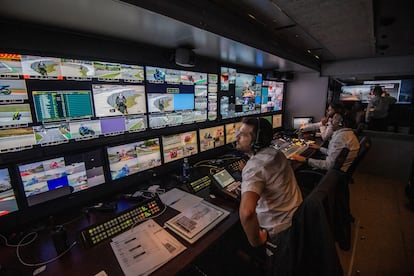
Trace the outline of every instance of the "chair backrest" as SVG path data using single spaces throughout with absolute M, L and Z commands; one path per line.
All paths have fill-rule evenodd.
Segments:
M 335 161 L 333 169 L 340 170 L 342 167 L 345 161 L 350 150 L 349 149 L 349 148 L 344 147 L 336 158 Z
M 360 140 L 360 148 L 357 156 L 352 163 L 346 172 L 349 178 L 351 178 L 355 170 L 361 161 L 365 156 L 371 147 L 372 143 L 370 137 L 366 136 L 362 136 Z
M 339 259 L 335 245 L 334 229 L 333 214 L 332 214 L 334 206 L 329 202 L 335 202 L 330 198 L 335 196 L 336 187 L 341 180 L 343 173 L 330 169 L 322 178 L 320 182 L 303 202 L 294 215 L 292 221 L 290 241 L 292 245 L 293 269 L 292 275 L 343 275 L 343 271 Z

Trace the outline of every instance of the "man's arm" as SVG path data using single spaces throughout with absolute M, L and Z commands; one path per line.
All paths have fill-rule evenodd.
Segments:
M 257 202 L 260 197 L 257 193 L 249 191 L 245 191 L 242 195 L 239 212 L 239 214 L 242 226 L 246 234 L 250 244 L 254 247 L 257 247 L 264 244 L 267 238 L 267 234 L 266 230 L 260 228 L 259 223 L 257 218 L 256 209 Z

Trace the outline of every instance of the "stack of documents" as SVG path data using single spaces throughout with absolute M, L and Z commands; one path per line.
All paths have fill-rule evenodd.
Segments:
M 148 275 L 186 249 L 187 248 L 183 245 L 157 223 L 151 219 L 150 219 L 112 239 L 111 246 L 118 261 L 125 275 L 129 276 Z
M 213 228 L 220 222 L 229 215 L 229 212 L 198 197 L 178 189 L 173 189 L 160 196 L 161 200 L 167 205 L 181 212 L 181 213 L 167 221 L 164 225 L 190 243 L 194 243 L 196 241 Z

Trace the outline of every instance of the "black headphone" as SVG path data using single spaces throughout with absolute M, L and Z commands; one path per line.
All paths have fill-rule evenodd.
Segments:
M 257 117 L 257 128 L 255 137 L 255 141 L 252 144 L 252 149 L 254 153 L 255 153 L 262 148 L 262 143 L 260 141 L 260 134 L 261 130 L 260 123 L 260 119 L 261 118 Z
M 344 119 L 342 114 L 339 114 L 341 118 L 337 123 L 338 126 L 343 127 L 344 125 Z

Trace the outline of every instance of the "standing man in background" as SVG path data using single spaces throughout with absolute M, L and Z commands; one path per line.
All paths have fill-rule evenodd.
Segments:
M 375 86 L 373 91 L 374 97 L 369 101 L 366 112 L 365 120 L 368 125 L 368 129 L 372 130 L 381 131 L 386 131 L 388 123 L 388 118 L 390 106 L 396 103 L 396 99 L 390 96 L 382 90 L 381 86 Z

